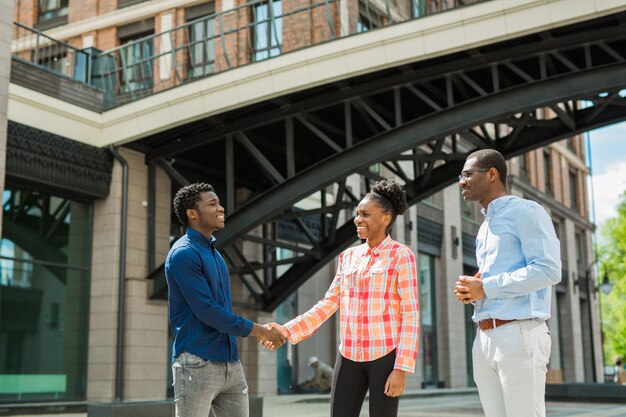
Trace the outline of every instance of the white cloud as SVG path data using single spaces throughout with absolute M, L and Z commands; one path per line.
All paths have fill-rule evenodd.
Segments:
M 600 175 L 593 175 L 592 179 L 593 183 L 593 197 L 589 192 L 590 198 L 594 198 L 595 210 L 595 218 L 596 224 L 600 225 L 609 218 L 617 216 L 617 205 L 619 204 L 621 195 L 626 191 L 626 160 L 609 165 L 604 173 Z

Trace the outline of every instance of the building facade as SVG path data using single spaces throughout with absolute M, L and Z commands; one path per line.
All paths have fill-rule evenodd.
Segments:
M 106 65 L 95 66 L 102 87 L 110 82 L 116 85 L 115 95 L 100 97 L 106 109 L 199 78 L 331 39 L 331 29 L 350 35 L 384 26 L 389 15 L 383 2 L 349 0 L 335 3 L 331 22 L 323 10 L 288 0 L 236 4 L 233 0 L 200 1 L 2 0 L 0 56 L 0 180 L 4 174 L 0 290 L 0 405 L 37 401 L 80 401 L 97 402 L 161 400 L 171 397 L 170 376 L 171 335 L 167 324 L 167 302 L 154 296 L 154 282 L 146 278 L 163 262 L 171 242 L 182 233 L 171 212 L 171 199 L 179 185 L 167 168 L 147 165 L 140 147 L 97 148 L 8 120 L 6 108 L 9 85 L 10 43 L 16 67 L 31 49 L 19 40 L 24 38 L 8 19 L 38 30 L 81 51 L 108 51 L 113 69 L 123 65 L 123 72 L 108 72 Z M 550 213 L 562 246 L 563 279 L 553 290 L 553 313 L 549 323 L 554 341 L 548 378 L 551 382 L 599 380 L 602 368 L 595 292 L 587 286 L 593 261 L 593 226 L 589 220 L 585 137 L 578 135 L 509 160 L 511 194 L 538 201 Z M 474 240 L 482 218 L 478 207 L 463 202 L 457 185 L 452 185 L 418 203 L 397 220 L 393 235 L 417 253 L 420 285 L 421 332 L 418 367 L 407 383 L 410 388 L 466 387 L 473 386 L 470 355 L 475 326 L 470 322 L 471 310 L 454 299 L 453 287 L 458 275 L 475 273 Z M 266 351 L 253 340 L 240 339 L 241 356 L 253 395 L 295 392 L 296 386 L 311 375 L 306 361 L 312 354 L 333 365 L 339 340 L 336 316 L 312 338 L 276 352 Z M 335 263 L 330 261 L 271 314 L 239 307 L 236 312 L 256 322 L 283 322 L 306 310 L 322 297 L 334 277 Z M 80 82 L 81 56 L 47 48 L 34 62 Z M 416 16 L 459 6 L 458 1 L 394 2 L 393 12 L 397 17 Z M 232 279 L 234 302 L 241 307 L 251 297 L 244 284 Z M 367 192 L 367 183 L 356 175 L 350 181 L 350 188 L 357 196 Z M 244 242 L 240 250 L 251 258 L 263 256 L 257 244 Z M 252 196 L 252 188 L 241 187 L 235 199 L 239 203 Z M 174 56 L 181 61 L 162 70 L 157 64 Z M 381 177 L 395 175 L 384 167 L 373 167 Z M 181 47 L 173 56 L 159 53 Z M 235 8 L 231 15 L 218 14 Z M 220 32 L 219 42 L 212 34 Z

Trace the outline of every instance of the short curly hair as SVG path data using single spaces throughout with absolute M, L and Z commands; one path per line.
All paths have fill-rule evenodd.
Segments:
M 506 162 L 502 154 L 496 150 L 492 149 L 484 149 L 473 152 L 469 155 L 466 160 L 473 159 L 477 159 L 477 166 L 481 169 L 485 169 L 487 170 L 493 167 L 498 171 L 500 182 L 506 187 L 508 174 Z
M 204 183 L 194 183 L 185 186 L 178 190 L 173 201 L 173 209 L 179 220 L 184 226 L 188 226 L 188 218 L 186 212 L 187 209 L 195 209 L 201 198 L 201 194 L 205 192 L 214 192 L 213 188 L 210 184 Z
M 403 214 L 408 208 L 405 190 L 393 179 L 386 179 L 375 183 L 371 188 L 369 193 L 365 196 L 374 200 L 383 211 L 392 214 L 392 220 L 388 227 L 387 232 L 390 230 L 396 219 L 397 215 Z

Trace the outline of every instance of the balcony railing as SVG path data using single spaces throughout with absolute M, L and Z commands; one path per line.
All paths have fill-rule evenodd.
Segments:
M 73 46 L 65 42 L 56 40 L 48 36 L 36 29 L 14 22 L 13 29 L 11 50 L 13 58 L 21 60 L 77 81 L 85 83 L 90 83 L 91 75 L 90 71 L 91 67 L 91 54 L 87 51 Z
M 255 0 L 230 10 L 217 12 L 166 31 L 129 42 L 108 51 L 93 54 L 54 40 L 35 30 L 16 23 L 19 33 L 14 34 L 13 55 L 76 80 L 86 82 L 105 92 L 104 110 L 119 106 L 159 92 L 222 72 L 314 45 L 472 4 L 490 0 L 359 0 L 357 10 L 342 10 L 338 0 L 317 0 L 304 6 L 296 0 Z

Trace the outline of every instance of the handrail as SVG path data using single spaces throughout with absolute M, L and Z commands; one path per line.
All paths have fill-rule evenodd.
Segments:
M 315 0 L 306 6 L 296 7 L 288 0 L 253 0 L 228 10 L 214 13 L 185 23 L 163 32 L 146 36 L 97 54 L 79 49 L 67 43 L 56 41 L 39 31 L 15 22 L 16 28 L 31 32 L 30 36 L 14 36 L 13 46 L 14 56 L 89 84 L 104 91 L 104 111 L 186 83 L 289 52 L 363 32 L 490 0 L 358 0 L 358 11 L 342 11 L 338 0 Z M 49 51 L 50 45 L 62 51 Z M 64 60 L 61 65 L 57 62 L 60 55 Z M 169 36 L 169 42 L 164 41 Z
M 57 40 L 34 28 L 29 27 L 18 22 L 14 22 L 11 51 L 13 57 L 31 64 L 54 72 L 60 75 L 85 83 L 89 83 L 91 66 L 91 54 L 66 42 Z

